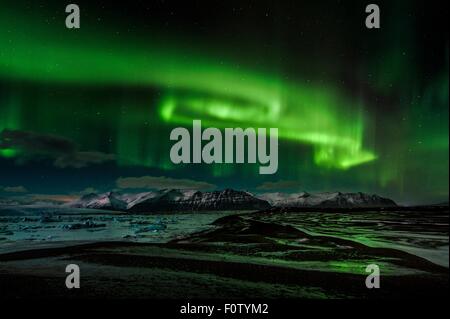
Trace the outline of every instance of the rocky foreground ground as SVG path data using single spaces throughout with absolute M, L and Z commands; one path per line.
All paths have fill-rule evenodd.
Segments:
M 330 236 L 312 235 L 291 226 L 264 221 L 258 214 L 228 216 L 215 221 L 216 228 L 165 244 L 145 244 L 114 242 L 83 244 L 66 247 L 17 252 L 0 255 L 0 278 L 3 298 L 19 298 L 23 297 L 42 298 L 175 298 L 179 299 L 206 298 L 428 298 L 441 298 L 448 289 L 448 268 L 431 262 L 423 258 L 396 249 L 384 248 L 375 248 L 353 241 Z M 81 288 L 69 290 L 65 287 L 65 267 L 69 264 L 78 264 L 81 270 Z M 381 289 L 367 289 L 365 283 L 366 276 L 365 267 L 370 264 L 378 264 L 381 270 Z

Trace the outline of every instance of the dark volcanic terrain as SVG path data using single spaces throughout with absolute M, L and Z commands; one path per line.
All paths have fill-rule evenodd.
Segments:
M 301 213 L 277 211 L 227 216 L 213 222 L 216 227 L 164 244 L 144 244 L 117 242 L 98 243 L 11 253 L 0 255 L 0 281 L 8 289 L 1 294 L 6 297 L 109 298 L 329 298 L 434 298 L 443 297 L 448 289 L 448 210 L 410 214 L 406 219 L 413 221 L 411 229 L 405 223 L 405 213 L 384 215 L 384 222 L 377 220 L 378 212 L 368 215 L 368 219 L 360 222 L 358 214 L 339 214 Z M 447 252 L 447 266 L 404 250 L 394 245 L 393 232 L 406 232 L 413 230 L 414 236 L 399 236 L 404 239 L 410 238 L 417 247 L 443 247 L 442 252 Z M 65 266 L 71 263 L 79 264 L 81 271 L 81 289 L 69 290 L 65 288 Z M 369 290 L 365 287 L 366 267 L 370 264 L 378 264 L 381 272 L 381 288 Z M 327 223 L 335 227 L 327 231 Z

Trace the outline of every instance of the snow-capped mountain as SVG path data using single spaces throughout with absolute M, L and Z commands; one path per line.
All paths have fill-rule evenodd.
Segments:
M 96 194 L 92 193 L 83 196 L 79 199 L 64 205 L 66 206 L 76 208 L 102 209 L 107 210 L 119 210 L 119 211 L 127 209 L 127 202 L 122 199 L 120 194 L 112 192 L 110 192 L 103 194 Z
M 348 193 L 334 192 L 316 193 L 312 194 L 305 192 L 300 193 L 295 193 L 291 194 L 281 193 L 268 193 L 259 195 L 258 198 L 268 201 L 271 205 L 279 207 L 311 207 L 332 208 L 383 207 L 392 207 L 397 206 L 395 202 L 389 199 L 381 197 L 377 195 L 371 195 L 359 192 L 357 193 Z
M 189 211 L 240 210 L 260 210 L 267 209 L 272 206 L 279 207 L 306 207 L 329 208 L 348 208 L 393 207 L 397 206 L 394 201 L 379 196 L 362 193 L 351 193 L 331 192 L 310 194 L 306 192 L 290 194 L 282 193 L 267 193 L 256 196 L 248 192 L 229 189 L 218 191 L 204 192 L 192 190 L 167 189 L 134 194 L 125 194 L 113 192 L 102 194 L 92 194 L 84 195 L 79 199 L 65 205 L 69 207 L 111 210 L 135 212 Z
M 191 190 L 183 190 L 172 189 L 155 191 L 136 194 L 130 194 L 108 193 L 99 195 L 95 194 L 88 194 L 75 201 L 68 204 L 69 207 L 100 209 L 136 212 L 171 211 L 191 210 L 195 211 L 218 210 L 257 210 L 269 208 L 272 206 L 266 201 L 255 197 L 250 193 L 228 189 L 221 191 L 203 192 Z
M 270 204 L 263 200 L 259 199 L 248 193 L 229 189 L 221 191 L 204 192 L 189 190 L 180 190 L 173 189 L 169 190 L 164 190 L 140 195 L 129 202 L 128 211 L 137 212 L 141 212 L 163 210 L 193 210 L 197 211 L 214 210 L 255 210 L 269 208 Z

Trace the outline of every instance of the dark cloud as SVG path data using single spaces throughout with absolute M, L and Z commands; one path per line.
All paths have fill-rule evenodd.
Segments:
M 77 152 L 67 155 L 69 156 L 62 156 L 57 158 L 54 163 L 56 167 L 63 168 L 71 167 L 78 168 L 82 168 L 92 164 L 100 164 L 105 162 L 114 161 L 115 159 L 115 154 L 110 154 L 99 152 Z
M 41 201 L 46 202 L 52 202 L 61 204 L 62 203 L 67 203 L 75 200 L 79 198 L 80 197 L 75 195 L 59 194 L 30 194 L 25 197 L 25 201 L 26 200 L 32 203 L 41 202 Z
M 10 193 L 25 193 L 29 191 L 23 186 L 5 186 L 7 187 L 0 186 L 0 191 Z
M 79 151 L 77 145 L 71 140 L 60 136 L 49 134 L 45 134 L 28 131 L 12 130 L 7 129 L 0 132 L 0 149 L 14 149 L 19 151 L 18 161 L 27 161 L 36 158 L 46 158 L 54 160 L 54 165 L 59 168 L 80 168 L 88 166 L 92 164 L 100 164 L 106 162 L 115 160 L 115 155 L 92 151 Z
M 77 195 L 84 195 L 88 194 L 97 193 L 99 192 L 98 189 L 97 189 L 93 187 L 88 187 L 84 189 L 76 194 Z
M 266 182 L 255 188 L 258 190 L 280 190 L 299 189 L 300 185 L 298 181 L 280 180 L 281 181 L 273 182 Z
M 205 182 L 187 179 L 176 179 L 162 176 L 158 177 L 148 176 L 144 176 L 140 177 L 129 177 L 121 178 L 117 179 L 116 184 L 118 188 L 123 189 L 167 189 L 171 188 L 178 189 L 209 190 L 217 188 L 215 185 Z
M 0 148 L 8 148 L 17 149 L 26 153 L 41 154 L 67 154 L 76 152 L 76 145 L 70 140 L 59 136 L 47 134 L 43 134 L 27 131 L 13 130 L 5 129 L 0 134 Z

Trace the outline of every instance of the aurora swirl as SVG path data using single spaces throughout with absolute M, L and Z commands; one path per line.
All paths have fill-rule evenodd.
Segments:
M 344 45 L 348 35 L 343 36 L 339 30 L 330 31 L 325 27 L 311 27 L 303 32 L 323 34 L 327 31 L 342 42 L 329 51 L 330 40 L 325 40 L 322 53 L 316 54 L 301 42 L 296 51 L 283 50 L 273 45 L 260 64 L 251 59 L 262 47 L 253 43 L 241 54 L 233 49 L 234 42 L 221 39 L 221 32 L 213 32 L 209 42 L 195 42 L 195 31 L 164 30 L 155 24 L 134 32 L 123 32 L 110 20 L 99 23 L 92 15 L 102 16 L 101 9 L 85 4 L 86 11 L 92 11 L 79 31 L 71 32 L 60 26 L 64 12 L 55 4 L 43 9 L 26 10 L 23 4 L 16 4 L 0 12 L 0 112 L 0 130 L 19 130 L 53 134 L 73 140 L 81 150 L 98 151 L 118 156 L 113 174 L 121 176 L 130 170 L 156 170 L 158 174 L 182 177 L 192 174 L 198 178 L 218 185 L 254 188 L 268 180 L 246 166 L 214 165 L 194 167 L 175 167 L 169 160 L 168 132 L 174 127 L 191 125 L 193 119 L 201 119 L 204 125 L 222 129 L 228 127 L 278 127 L 280 140 L 280 171 L 273 181 L 297 180 L 300 186 L 308 190 L 357 190 L 393 194 L 402 200 L 411 201 L 420 193 L 426 192 L 420 200 L 445 199 L 448 186 L 448 118 L 448 45 L 446 40 L 436 38 L 440 63 L 430 71 L 415 63 L 422 53 L 410 18 L 404 17 L 401 24 L 386 16 L 391 32 L 382 34 L 373 44 L 379 44 L 377 50 L 362 50 L 367 46 L 364 31 L 357 34 L 354 46 L 364 53 L 358 60 L 350 61 L 338 56 L 354 54 L 350 44 Z M 1 148 L 0 155 L 4 160 L 15 165 L 38 165 L 22 160 L 21 149 Z M 412 178 L 424 161 L 432 163 Z M 286 68 L 278 68 L 278 55 L 282 55 Z M 292 37 L 297 32 L 286 27 L 285 33 Z M 89 182 L 76 183 L 78 188 L 89 187 Z M 172 12 L 163 6 L 161 17 Z M 289 70 L 290 63 L 302 66 Z M 294 53 L 300 61 L 293 61 Z M 401 7 L 392 7 L 400 13 Z M 411 28 L 406 31 L 398 25 Z

